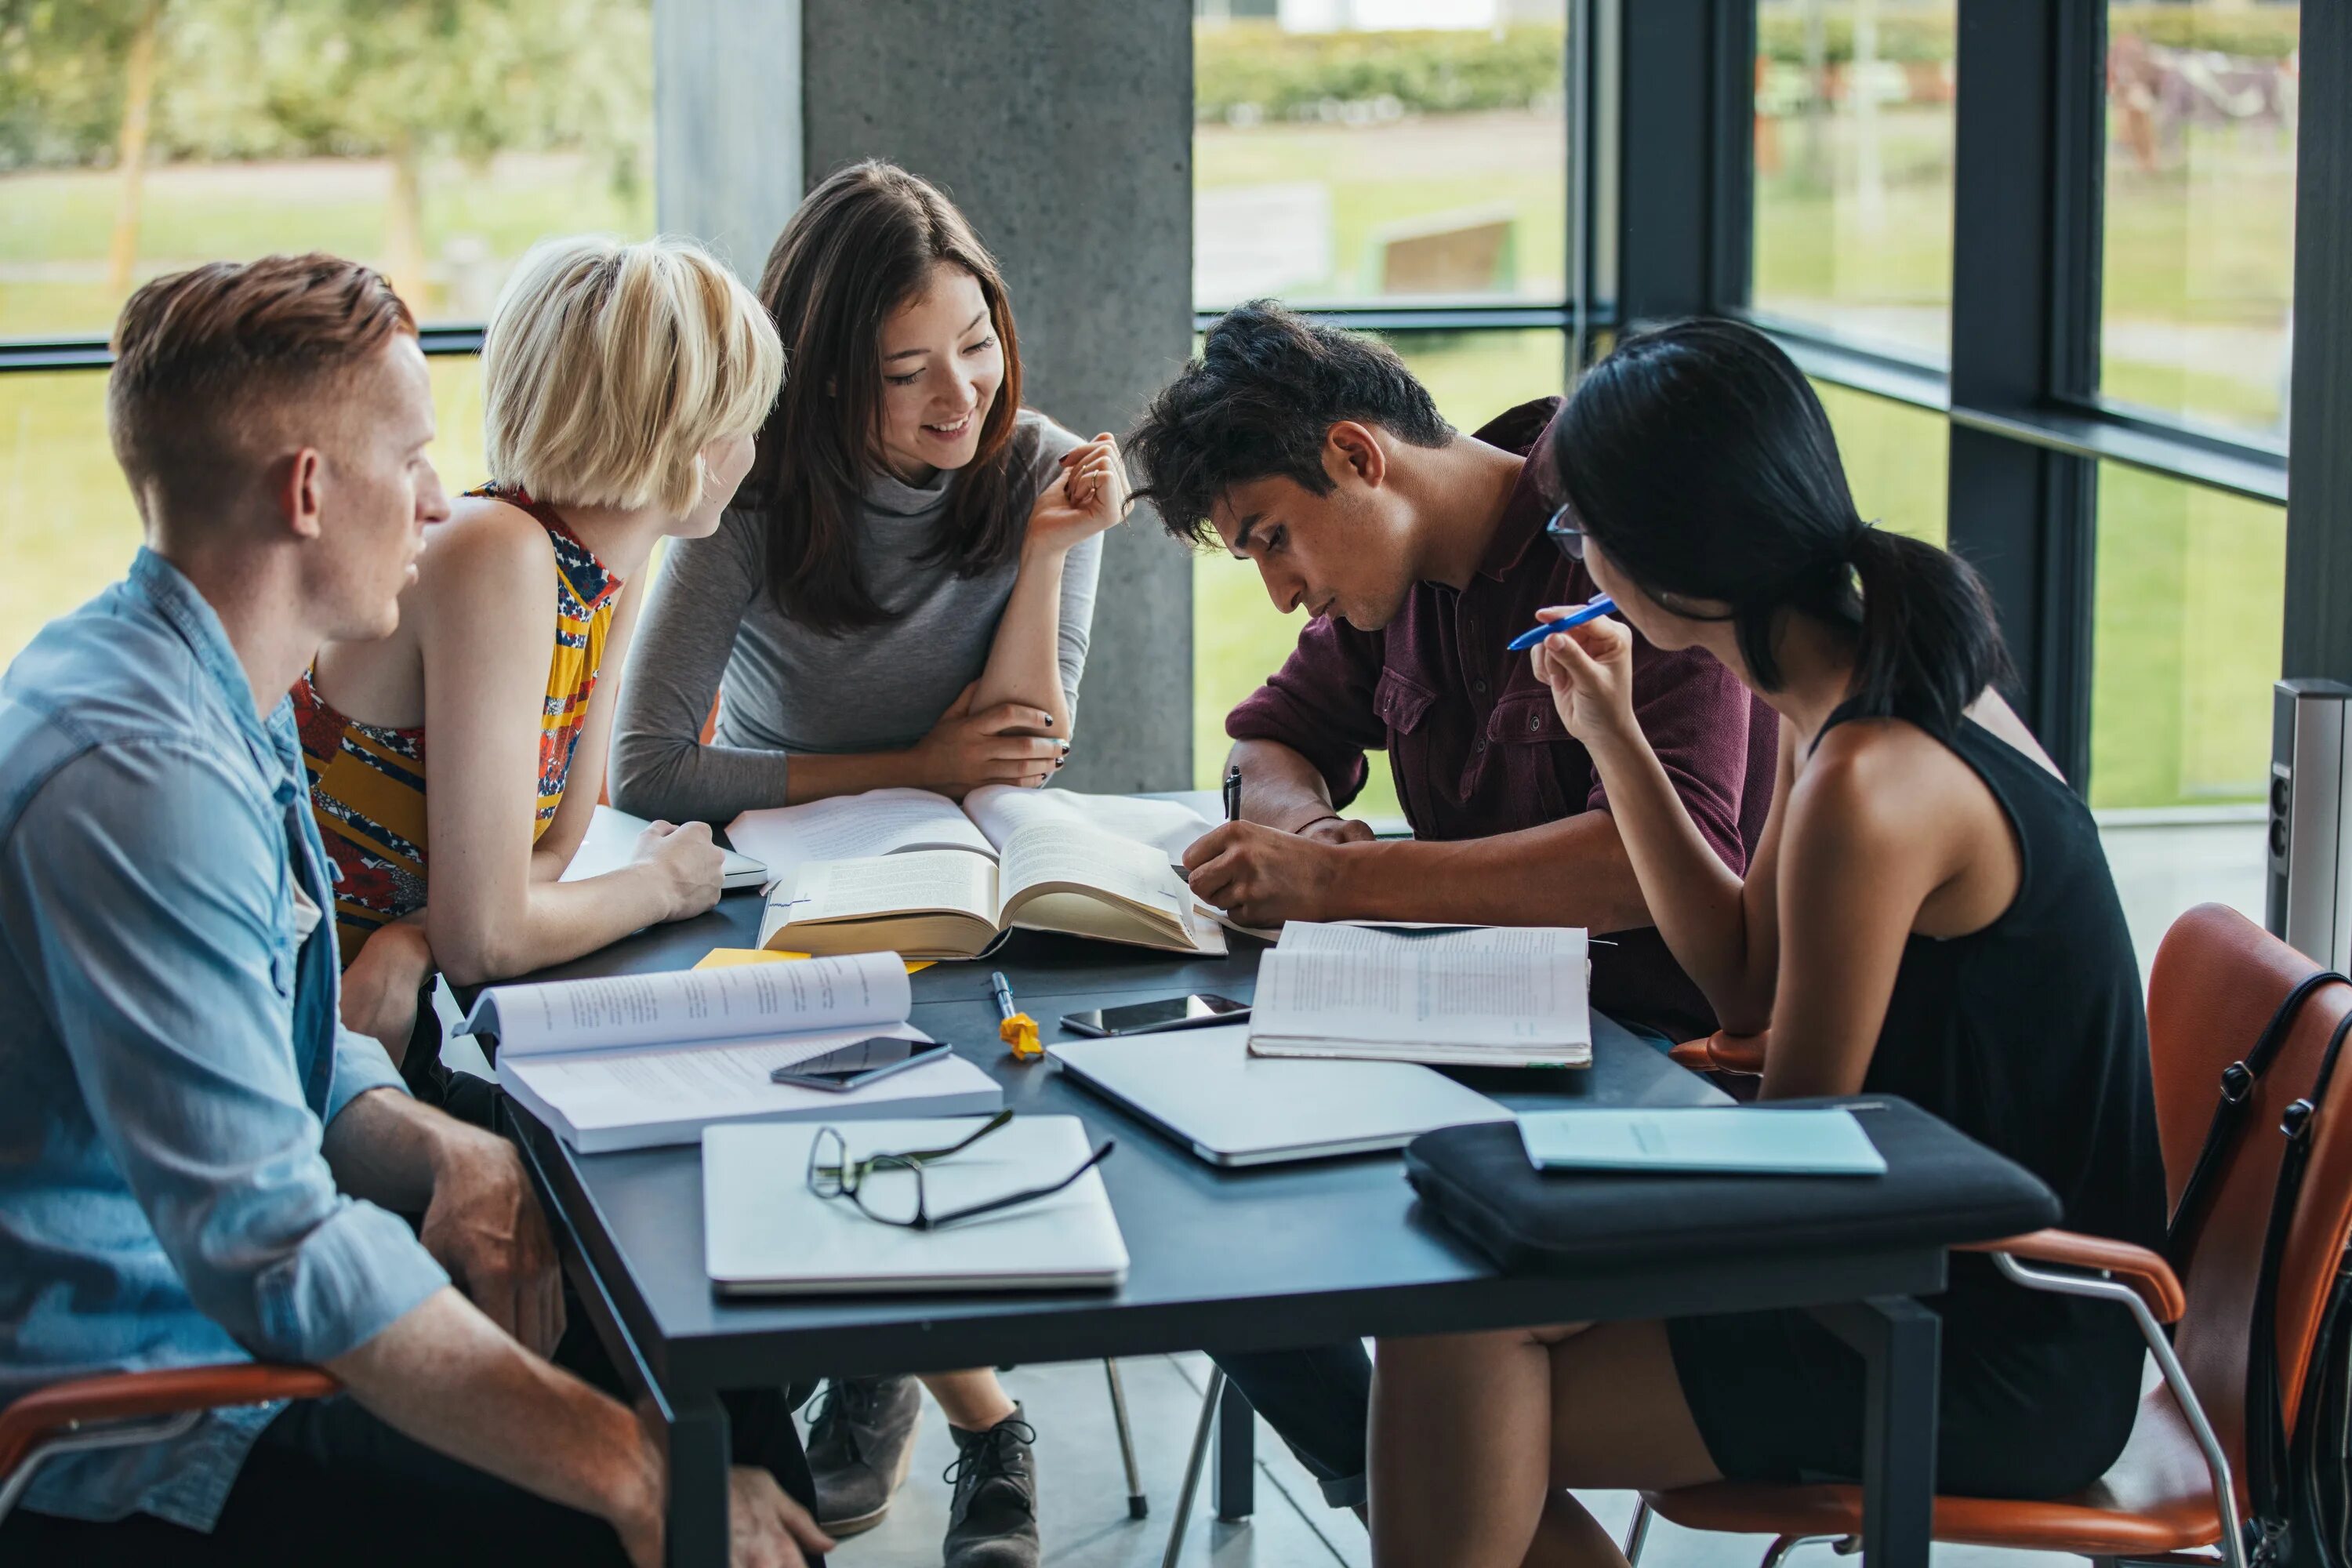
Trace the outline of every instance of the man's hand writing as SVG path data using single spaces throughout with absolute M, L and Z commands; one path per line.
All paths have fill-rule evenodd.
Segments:
M 1186 853 L 1184 864 L 1191 888 L 1202 901 L 1221 909 L 1238 924 L 1269 927 L 1289 920 L 1318 921 L 1345 917 L 1340 900 L 1340 881 L 1351 844 L 1370 839 L 1370 828 L 1334 818 L 1307 826 L 1347 837 L 1301 836 L 1246 822 L 1221 826 L 1196 841 Z

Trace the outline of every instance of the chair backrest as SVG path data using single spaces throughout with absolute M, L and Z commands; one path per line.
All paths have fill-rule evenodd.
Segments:
M 2278 1128 L 2285 1108 L 2312 1089 L 2328 1039 L 2352 1005 L 2352 986 L 2330 984 L 2311 994 L 2258 1087 L 2230 1156 L 2210 1179 L 2201 1220 L 2175 1247 L 2188 1303 L 2174 1341 L 2181 1362 L 2232 1463 L 2242 1500 L 2245 1490 L 2247 1368 L 2258 1276 L 2285 1142 Z M 2177 1205 L 2220 1102 L 2221 1073 L 2246 1054 L 2290 989 L 2319 967 L 2232 910 L 2209 903 L 2181 915 L 2164 937 L 2151 972 L 2148 1002 L 2154 1092 L 2170 1205 Z M 2352 1062 L 2346 1063 L 2312 1122 L 2313 1152 L 2281 1264 L 2277 1292 L 2276 1341 L 2286 1420 L 2292 1428 L 2319 1321 L 2352 1226 Z

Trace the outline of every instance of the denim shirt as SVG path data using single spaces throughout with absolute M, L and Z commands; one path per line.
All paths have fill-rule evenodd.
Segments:
M 332 921 L 301 936 L 295 888 L 323 910 L 332 907 L 289 704 L 257 718 L 249 682 L 215 613 L 177 568 L 142 549 L 125 580 L 45 629 L 0 678 L 0 1404 L 60 1380 L 121 1371 L 264 1360 L 317 1363 L 357 1348 L 448 1281 L 401 1218 L 341 1194 L 320 1150 L 325 1125 L 359 1094 L 400 1082 L 380 1046 L 341 1027 Z M 25 1501 L 45 1512 L 103 1521 L 138 1510 L 194 1529 L 210 1529 L 251 1446 L 277 1406 L 216 1411 L 172 1443 L 64 1457 L 43 1467 Z

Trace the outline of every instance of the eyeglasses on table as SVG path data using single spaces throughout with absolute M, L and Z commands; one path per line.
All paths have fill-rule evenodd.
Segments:
M 1078 1165 L 1059 1180 L 941 1213 L 932 1212 L 928 1196 L 926 1171 L 982 1142 L 1014 1120 L 1014 1111 L 1003 1109 L 958 1142 L 932 1148 L 881 1152 L 851 1161 L 843 1133 L 832 1125 L 820 1126 L 813 1142 L 805 1177 L 809 1192 L 823 1200 L 848 1199 L 868 1220 L 919 1231 L 929 1231 L 1047 1198 L 1066 1189 L 1115 1152 L 1115 1141 L 1107 1139 Z

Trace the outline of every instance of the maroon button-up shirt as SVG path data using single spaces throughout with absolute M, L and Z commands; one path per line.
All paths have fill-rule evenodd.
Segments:
M 1568 561 L 1542 535 L 1550 509 L 1531 462 L 1522 473 L 1479 569 L 1465 590 L 1420 582 L 1391 625 L 1370 633 L 1321 616 L 1309 622 L 1282 668 L 1228 716 L 1230 737 L 1282 742 L 1316 765 L 1342 807 L 1360 793 L 1368 775 L 1367 750 L 1386 750 L 1405 814 L 1417 838 L 1457 841 L 1530 828 L 1609 805 L 1589 753 L 1565 729 L 1528 655 L 1505 649 L 1543 606 L 1583 603 L 1599 591 L 1581 563 Z M 1635 637 L 1633 701 L 1639 722 L 1699 830 L 1732 870 L 1743 871 L 1761 833 L 1777 776 L 1777 716 L 1710 655 L 1699 650 L 1664 652 Z M 1654 929 L 1616 934 L 1615 946 L 1594 949 L 1593 1003 L 1614 1015 L 1689 1038 L 1714 1027 L 1711 1013 Z M 1476 432 L 1476 438 L 1523 456 L 1534 447 L 1560 404 L 1555 396 L 1516 406 Z

